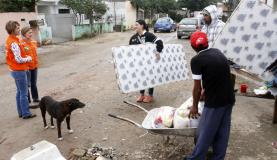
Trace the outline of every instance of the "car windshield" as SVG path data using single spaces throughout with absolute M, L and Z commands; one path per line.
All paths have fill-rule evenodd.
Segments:
M 164 19 L 159 19 L 158 18 L 157 23 L 167 23 L 171 21 L 168 19 L 162 18 Z
M 180 24 L 189 25 L 197 25 L 197 19 L 183 19 L 180 23 Z

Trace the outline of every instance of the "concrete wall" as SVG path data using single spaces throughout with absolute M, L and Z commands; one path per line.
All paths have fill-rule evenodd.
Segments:
M 34 12 L 11 12 L 7 13 L 0 13 L 0 53 L 3 52 L 4 44 L 5 46 L 5 41 L 8 35 L 6 32 L 5 27 L 6 23 L 10 20 L 14 20 L 19 22 L 21 24 L 21 28 L 22 27 L 29 25 L 29 21 L 32 20 L 37 20 L 38 18 L 37 14 Z M 25 19 L 25 21 L 21 21 L 21 19 Z M 35 35 L 33 36 L 38 37 L 38 35 Z

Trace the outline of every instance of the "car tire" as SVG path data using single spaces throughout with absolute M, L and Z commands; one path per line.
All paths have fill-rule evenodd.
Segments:
M 182 36 L 177 36 L 179 40 L 180 38 L 181 40 Z
M 157 30 L 154 30 L 154 33 L 157 33 Z
M 171 30 L 166 31 L 169 33 L 171 33 Z

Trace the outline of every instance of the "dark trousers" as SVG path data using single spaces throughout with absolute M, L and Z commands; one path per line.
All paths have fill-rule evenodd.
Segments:
M 28 74 L 27 72 L 28 76 L 29 84 L 29 88 L 31 88 L 31 93 L 33 101 L 34 100 L 39 100 L 39 98 L 37 86 L 37 81 L 38 69 L 33 69 L 35 70 L 29 70 Z M 29 90 L 28 91 L 28 96 L 29 102 L 31 102 L 31 98 Z
M 153 96 L 154 92 L 154 88 L 149 88 L 148 91 L 149 95 L 152 96 Z M 145 93 L 145 90 L 141 90 L 140 93 L 142 95 L 146 94 Z
M 212 160 L 224 160 L 226 153 L 227 148 L 229 139 L 231 123 L 231 115 L 233 106 L 229 105 L 230 106 L 226 106 L 217 108 L 209 108 L 205 106 L 200 120 L 199 127 L 197 133 L 198 138 L 197 143 L 192 154 L 192 155 L 187 158 L 189 160 L 204 160 L 210 146 L 212 146 L 213 150 L 213 156 Z

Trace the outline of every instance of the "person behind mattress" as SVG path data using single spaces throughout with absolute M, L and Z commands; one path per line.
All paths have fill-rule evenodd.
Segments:
M 157 45 L 156 48 L 157 52 L 156 53 L 156 59 L 159 60 L 160 60 L 160 54 L 162 51 L 164 47 L 163 45 L 163 41 L 155 36 L 153 33 L 150 33 L 147 25 L 145 21 L 143 20 L 138 20 L 136 23 L 134 28 L 136 32 L 136 34 L 131 37 L 129 43 L 129 45 L 134 45 L 143 44 L 147 43 L 147 42 L 156 44 Z M 148 90 L 149 96 L 145 96 L 145 90 L 141 90 L 140 92 L 140 96 L 138 97 L 137 102 L 151 103 L 153 100 L 154 88 L 149 88 Z

